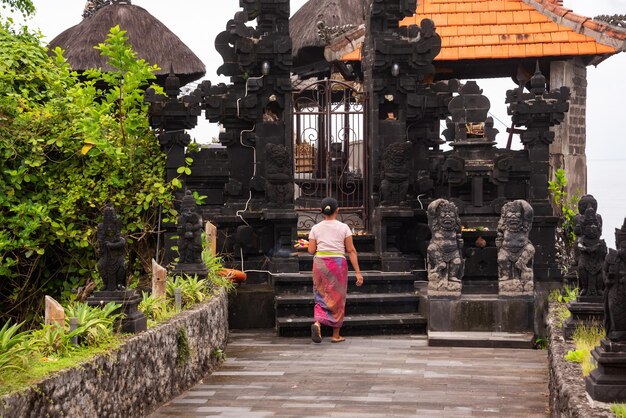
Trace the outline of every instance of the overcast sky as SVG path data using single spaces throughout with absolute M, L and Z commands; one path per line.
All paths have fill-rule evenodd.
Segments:
M 605 214 L 605 236 L 613 234 L 613 227 L 622 221 L 626 215 L 626 114 L 624 102 L 626 98 L 626 52 L 608 59 L 597 67 L 588 67 L 587 152 L 589 159 L 589 192 L 594 194 L 600 202 L 599 212 Z M 228 20 L 239 10 L 239 0 L 133 0 L 133 4 L 144 8 L 161 21 L 198 55 L 207 67 L 207 78 L 217 83 L 216 69 L 222 62 L 213 45 L 216 35 L 223 30 Z M 80 22 L 86 0 L 34 0 L 38 12 L 29 25 L 40 29 L 49 41 L 64 30 Z M 565 6 L 581 15 L 591 17 L 602 14 L 626 14 L 626 0 L 565 0 Z M 504 103 L 505 91 L 513 87 L 510 80 L 487 81 L 479 80 L 479 84 L 491 101 L 493 115 L 510 126 L 510 119 L 507 115 Z M 291 0 L 292 13 L 304 4 L 306 0 Z M 505 141 L 505 126 L 495 122 L 500 131 L 499 140 Z M 612 243 L 613 239 L 607 237 L 607 241 Z

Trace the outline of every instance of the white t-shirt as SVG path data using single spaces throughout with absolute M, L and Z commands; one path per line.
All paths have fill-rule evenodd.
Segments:
M 345 239 L 353 234 L 350 229 L 345 223 L 335 220 L 323 220 L 312 227 L 308 238 L 316 240 L 317 248 L 316 247 L 317 252 L 327 252 L 341 254 L 345 254 Z

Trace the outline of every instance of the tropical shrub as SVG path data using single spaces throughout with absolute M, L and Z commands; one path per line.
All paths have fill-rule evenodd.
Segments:
M 166 293 L 169 298 L 174 299 L 175 295 L 175 289 L 178 288 L 181 290 L 182 305 L 184 309 L 204 301 L 209 297 L 209 281 L 206 279 L 202 279 L 195 275 L 184 274 L 171 277 L 169 277 L 166 283 Z
M 122 30 L 113 27 L 104 43 L 96 46 L 114 69 L 107 73 L 97 70 L 88 71 L 81 77 L 70 69 L 59 48 L 48 55 L 39 38 L 25 29 L 16 31 L 3 26 L 0 30 L 0 278 L 0 318 L 33 319 L 36 308 L 41 308 L 44 293 L 67 301 L 72 291 L 87 282 L 98 280 L 95 232 L 105 205 L 111 203 L 122 220 L 129 247 L 129 271 L 150 272 L 150 259 L 155 252 L 158 210 L 161 206 L 166 218 L 173 216 L 173 184 L 165 182 L 164 156 L 148 124 L 147 107 L 143 100 L 144 89 L 154 77 L 155 67 L 136 57 Z
M 7 321 L 0 330 L 0 374 L 9 370 L 23 370 L 28 363 L 29 355 L 29 348 L 26 342 L 28 334 L 18 332 L 23 324 L 17 324 L 11 325 Z
M 111 338 L 114 330 L 114 323 L 124 315 L 120 313 L 116 313 L 122 305 L 111 302 L 102 307 L 92 307 L 84 303 L 75 303 L 65 308 L 66 318 L 65 325 L 68 330 L 70 318 L 74 317 L 78 319 L 78 326 L 73 335 L 79 338 L 79 341 L 83 342 L 87 345 L 97 345 Z

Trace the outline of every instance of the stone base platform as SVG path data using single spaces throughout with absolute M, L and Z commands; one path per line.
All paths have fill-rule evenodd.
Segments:
M 623 371 L 626 370 L 626 344 L 620 344 L 614 343 L 605 338 L 601 342 L 600 346 L 595 348 L 592 352 L 593 359 L 597 362 L 598 368 L 592 371 L 585 381 L 586 389 L 591 398 L 597 401 L 612 403 L 622 403 L 626 402 L 626 376 Z
M 428 314 L 429 332 L 477 332 L 500 333 L 534 333 L 534 319 L 535 305 L 533 296 L 519 296 L 515 297 L 491 295 L 470 294 L 459 297 L 428 296 L 429 303 Z
M 492 332 L 441 332 L 429 331 L 428 336 L 428 345 L 432 347 L 457 347 L 480 348 L 501 348 L 524 349 L 534 349 L 534 333 L 514 333 Z

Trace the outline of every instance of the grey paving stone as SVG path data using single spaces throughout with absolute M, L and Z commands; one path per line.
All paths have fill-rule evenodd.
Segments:
M 343 344 L 331 344 L 327 341 L 315 345 L 305 338 L 279 338 L 268 332 L 233 332 L 226 352 L 228 360 L 220 370 L 204 378 L 197 386 L 155 412 L 151 418 L 223 416 L 252 417 L 444 417 L 480 416 L 507 417 L 548 417 L 547 356 L 543 351 L 483 348 L 450 348 L 428 347 L 424 338 L 407 335 L 399 336 L 351 337 Z

